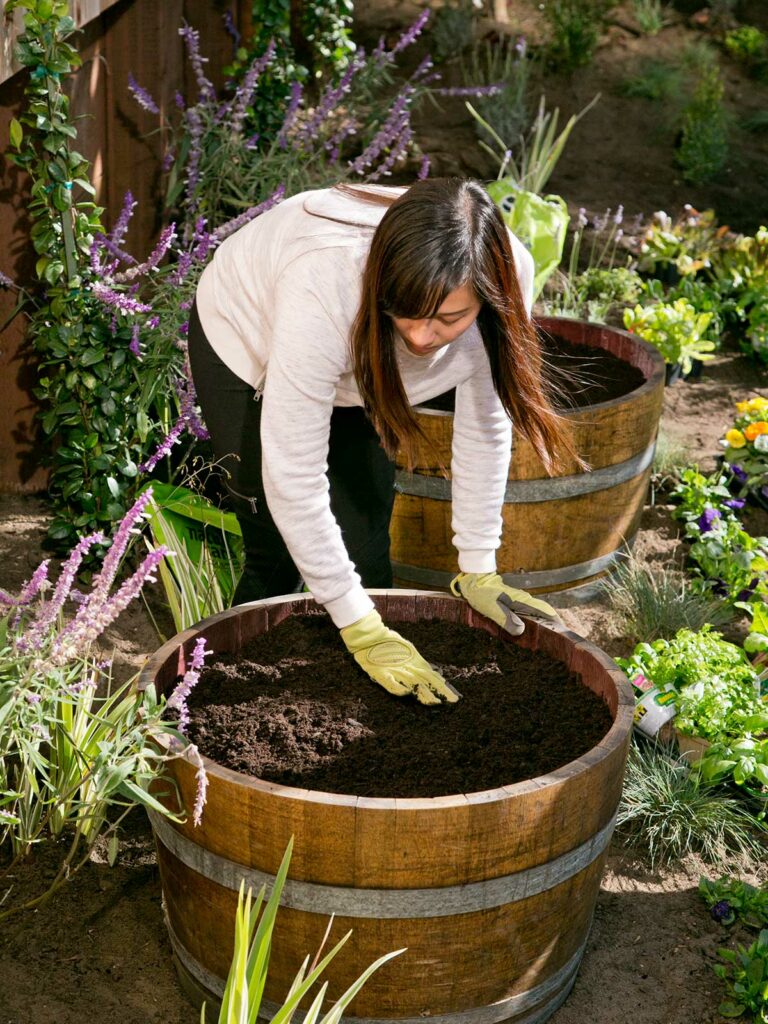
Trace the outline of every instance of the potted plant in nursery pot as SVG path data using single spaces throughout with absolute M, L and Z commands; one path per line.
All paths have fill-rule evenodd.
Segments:
M 741 487 L 737 493 L 768 509 L 768 399 L 760 396 L 736 403 L 737 417 L 720 442 L 724 449 L 724 460 L 733 475 L 734 481 Z
M 716 343 L 706 336 L 712 317 L 712 313 L 698 313 L 692 304 L 681 298 L 669 303 L 660 303 L 645 307 L 638 305 L 624 311 L 624 325 L 628 330 L 654 345 L 662 355 L 667 365 L 666 384 L 673 384 L 682 377 L 691 376 L 695 361 L 704 362 L 712 359 Z
M 741 648 L 726 641 L 708 625 L 698 631 L 680 629 L 672 639 L 638 644 L 630 658 L 617 660 L 640 693 L 638 709 L 646 707 L 649 683 L 665 696 L 664 706 L 674 707 L 674 731 L 682 757 L 694 762 L 704 756 L 712 742 L 734 741 L 743 736 L 768 730 L 768 708 L 761 700 L 758 673 Z M 639 722 L 647 716 L 641 712 Z

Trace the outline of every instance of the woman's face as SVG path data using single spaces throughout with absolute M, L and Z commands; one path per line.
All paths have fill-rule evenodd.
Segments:
M 396 328 L 410 353 L 419 356 L 426 356 L 452 342 L 470 326 L 476 318 L 481 308 L 481 302 L 470 284 L 465 284 L 448 294 L 436 313 L 434 317 L 420 319 L 392 318 Z

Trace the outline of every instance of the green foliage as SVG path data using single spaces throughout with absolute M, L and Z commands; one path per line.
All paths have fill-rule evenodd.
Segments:
M 694 307 L 684 299 L 677 299 L 670 303 L 661 303 L 647 308 L 640 305 L 624 310 L 624 327 L 655 346 L 668 364 L 681 364 L 684 373 L 690 373 L 693 358 L 703 361 L 713 358 L 711 354 L 716 344 L 707 334 L 711 318 L 709 313 L 698 313 Z
M 768 36 L 755 26 L 743 25 L 726 33 L 723 43 L 730 56 L 740 63 L 744 64 L 753 76 L 764 79 L 768 76 Z
M 240 886 L 235 921 L 234 951 L 218 1018 L 218 1024 L 243 1024 L 257 1021 L 267 979 L 274 927 L 293 849 L 292 838 L 276 875 L 269 899 L 265 903 L 265 886 L 261 888 L 254 901 L 250 887 L 244 895 L 244 881 Z M 271 1018 L 272 1024 L 289 1024 L 299 1004 L 351 936 L 351 930 L 321 959 L 322 948 L 317 951 L 310 968 L 308 955 L 293 980 L 283 1003 Z M 328 982 L 322 984 L 303 1018 L 305 1024 L 339 1024 L 344 1010 L 372 975 L 387 962 L 406 950 L 400 949 L 382 956 L 367 968 L 321 1017 L 321 1008 L 326 995 Z M 201 1012 L 201 1024 L 206 1020 L 204 1003 Z
M 705 785 L 686 763 L 677 759 L 661 744 L 632 744 L 617 821 L 617 835 L 648 859 L 652 867 L 676 862 L 694 852 L 711 864 L 732 866 L 734 857 L 747 861 L 762 861 L 764 849 L 758 836 L 761 827 L 741 802 L 719 789 Z
M 761 931 L 757 939 L 747 948 L 740 946 L 735 950 L 721 949 L 717 952 L 725 963 L 714 966 L 715 973 L 726 982 L 729 998 L 718 1006 L 721 1015 L 729 1018 L 742 1016 L 747 1011 L 751 1014 L 754 1024 L 768 1024 L 768 929 Z
M 654 494 L 659 491 L 667 490 L 679 483 L 682 473 L 690 466 L 691 460 L 690 449 L 665 431 L 662 424 L 658 432 L 652 470 L 652 485 Z
M 721 911 L 712 916 L 726 927 L 738 920 L 749 927 L 760 928 L 768 925 L 768 885 L 757 887 L 738 879 L 725 875 L 713 882 L 702 876 L 699 881 L 698 891 L 711 911 L 719 905 L 728 904 L 727 908 L 721 906 Z
M 496 45 L 489 41 L 477 42 L 468 55 L 462 61 L 461 68 L 464 86 L 480 86 L 503 85 L 501 92 L 489 97 L 478 96 L 473 99 L 473 106 L 483 120 L 475 120 L 475 127 L 479 137 L 488 140 L 489 134 L 483 126 L 483 121 L 491 126 L 496 136 L 508 143 L 510 147 L 516 150 L 528 124 L 528 90 L 530 75 L 530 63 L 527 58 L 524 40 L 506 38 Z
M 695 275 L 705 269 L 713 268 L 726 243 L 723 230 L 718 226 L 714 210 L 698 211 L 686 204 L 683 214 L 675 220 L 663 211 L 656 212 L 643 236 L 640 247 L 639 270 L 651 274 L 658 273 L 660 268 L 674 267 L 681 276 Z
M 447 0 L 444 4 L 434 12 L 430 32 L 430 49 L 436 60 L 441 62 L 459 56 L 470 44 L 474 38 L 477 9 L 474 0 Z
M 299 15 L 291 26 L 291 0 L 253 0 L 252 18 L 253 30 L 245 46 L 238 46 L 231 63 L 224 68 L 233 85 L 240 84 L 253 60 L 263 54 L 272 41 L 275 47 L 275 58 L 261 77 L 258 88 L 248 106 L 246 136 L 258 134 L 265 143 L 274 140 L 282 125 L 292 83 L 332 78 L 346 68 L 355 49 L 351 36 L 353 0 L 319 0 L 299 5 Z M 302 53 L 298 55 L 292 37 L 303 41 Z
M 664 5 L 661 0 L 633 0 L 633 11 L 636 19 L 643 33 L 650 36 L 657 35 L 664 26 Z
M 600 34 L 611 11 L 617 6 L 618 0 L 547 0 L 543 7 L 543 14 L 550 26 L 551 37 L 547 50 L 548 57 L 553 66 L 564 71 L 572 71 L 591 62 Z
M 759 497 L 768 485 L 768 399 L 760 396 L 736 403 L 736 417 L 720 442 L 724 449 L 724 460 L 727 465 L 738 467 L 741 486 L 738 493 L 742 495 L 753 494 Z
M 768 727 L 768 711 L 764 710 L 741 722 L 742 735 L 721 738 L 711 743 L 693 767 L 706 784 L 732 782 L 759 804 L 761 817 L 768 811 Z
M 80 595 L 74 612 L 72 586 L 87 550 L 100 540 L 99 534 L 82 539 L 70 555 L 51 594 L 47 596 L 47 563 L 43 562 L 17 598 L 0 591 L 0 861 L 7 871 L 35 845 L 55 837 L 66 840 L 57 870 L 44 893 L 21 906 L 3 896 L 0 917 L 37 904 L 65 882 L 85 862 L 99 837 L 108 837 L 111 859 L 117 855 L 117 829 L 128 811 L 139 804 L 171 817 L 158 799 L 168 787 L 160 785 L 168 756 L 158 738 L 169 735 L 187 749 L 183 736 L 164 717 L 166 702 L 150 687 L 137 691 L 134 678 L 121 686 L 113 686 L 110 665 L 95 647 L 101 634 L 137 596 L 165 554 L 163 548 L 147 558 L 114 594 L 112 589 L 131 534 L 142 512 L 141 499 L 122 523 L 89 592 Z
M 714 623 L 724 618 L 720 602 L 691 588 L 681 573 L 673 569 L 641 564 L 632 558 L 620 564 L 604 585 L 611 609 L 619 616 L 628 635 L 648 641 L 658 638 L 669 638 L 681 629 L 698 630 L 708 623 Z
M 679 67 L 675 64 L 659 59 L 649 59 L 643 61 L 637 73 L 621 81 L 620 90 L 622 95 L 632 98 L 640 98 L 656 101 L 670 101 L 679 95 L 682 85 L 682 75 Z
M 728 123 L 723 103 L 724 86 L 719 69 L 709 65 L 703 70 L 691 100 L 684 110 L 680 142 L 676 150 L 676 159 L 686 181 L 692 184 L 700 184 L 717 176 L 725 166 L 728 154 Z
M 657 279 L 645 280 L 642 285 L 643 304 L 655 304 L 683 299 L 693 307 L 697 314 L 707 314 L 711 317 L 707 333 L 718 346 L 727 327 L 738 321 L 737 306 L 735 300 L 722 296 L 716 285 L 709 283 L 700 276 L 686 275 L 675 285 L 668 287 Z
M 54 517 L 48 536 L 61 550 L 72 545 L 77 536 L 120 519 L 126 511 L 135 487 L 138 466 L 152 426 L 135 415 L 141 386 L 131 352 L 131 330 L 120 316 L 116 322 L 90 289 L 96 280 L 87 258 L 95 234 L 102 231 L 101 210 L 91 200 L 94 190 L 88 180 L 88 162 L 72 147 L 77 135 L 63 83 L 81 60 L 67 40 L 75 27 L 64 2 L 12 0 L 6 9 L 25 8 L 25 32 L 18 40 L 17 59 L 31 71 L 25 91 L 27 109 L 11 127 L 12 161 L 32 177 L 31 201 L 28 208 L 32 221 L 31 240 L 37 254 L 36 271 L 42 287 L 30 317 L 28 335 L 37 354 L 40 374 L 34 393 L 42 408 L 42 427 L 52 445 L 50 490 Z

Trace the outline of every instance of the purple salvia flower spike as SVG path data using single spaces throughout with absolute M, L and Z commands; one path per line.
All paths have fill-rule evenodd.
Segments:
M 0 270 L 0 287 L 7 288 L 16 288 L 15 284 L 12 279 L 2 272 Z
M 263 73 L 272 62 L 275 54 L 275 42 L 272 38 L 265 53 L 252 62 L 241 83 L 236 90 L 231 112 L 230 121 L 233 131 L 241 132 L 246 113 L 254 92 Z
M 291 83 L 291 97 L 286 112 L 281 129 L 278 135 L 278 143 L 281 149 L 286 149 L 288 140 L 287 135 L 296 119 L 297 114 L 303 95 L 303 88 L 300 82 L 295 81 Z
M 115 579 L 122 559 L 132 534 L 136 532 L 137 525 L 143 517 L 145 509 L 152 497 L 152 490 L 149 488 L 139 496 L 120 523 L 99 572 L 93 581 L 92 590 L 78 615 L 91 605 L 97 606 L 104 603 Z
M 129 344 L 129 349 L 136 358 L 141 358 L 140 338 L 141 324 L 134 324 L 131 331 L 131 340 Z
M 428 177 L 430 168 L 430 157 L 424 154 L 421 161 L 419 171 L 417 176 L 418 180 L 424 180 Z
M 199 638 L 195 644 L 191 661 L 181 680 L 172 693 L 168 701 L 167 706 L 178 711 L 179 715 L 179 727 L 182 732 L 186 729 L 189 723 L 189 711 L 187 705 L 187 699 L 193 688 L 197 685 L 205 658 L 210 652 L 205 650 L 206 638 Z
M 432 12 L 426 7 L 412 26 L 403 33 L 390 52 L 393 57 L 396 54 L 411 45 L 422 32 Z
M 132 267 L 113 277 L 116 283 L 128 282 L 148 273 L 157 267 L 170 248 L 176 237 L 176 225 L 172 223 L 162 230 L 156 247 L 145 262 Z
M 201 97 L 206 100 L 215 98 L 215 91 L 213 85 L 205 75 L 203 66 L 208 60 L 200 55 L 199 33 L 190 26 L 185 24 L 179 31 L 187 47 L 189 58 Z
M 116 246 L 120 245 L 124 237 L 133 214 L 134 209 L 137 204 L 129 190 L 125 195 L 121 212 L 112 231 L 107 238 Z
M 241 227 L 280 202 L 285 194 L 285 187 L 282 183 L 269 198 L 257 206 L 251 207 L 242 214 L 216 229 L 212 235 L 217 244 L 224 240 Z
M 168 455 L 175 444 L 179 443 L 181 436 L 184 432 L 186 424 L 181 417 L 165 437 L 160 443 L 153 454 L 144 462 L 140 464 L 138 468 L 140 473 L 148 473 L 152 471 L 162 459 Z
M 130 92 L 139 105 L 145 110 L 156 115 L 160 113 L 159 107 L 152 97 L 148 90 L 140 86 L 136 81 L 133 75 L 129 71 L 128 78 L 128 88 Z

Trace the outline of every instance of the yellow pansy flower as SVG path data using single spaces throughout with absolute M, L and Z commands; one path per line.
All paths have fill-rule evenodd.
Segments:
M 734 428 L 727 431 L 725 439 L 729 446 L 733 448 L 740 448 L 745 446 L 746 442 L 744 434 L 739 430 Z
M 761 397 L 757 397 L 749 400 L 749 412 L 760 411 L 768 407 L 768 399 Z
M 743 433 L 747 440 L 751 442 L 755 440 L 755 438 L 763 434 L 768 434 L 768 422 L 764 421 L 757 421 L 746 426 Z
M 746 414 L 750 409 L 750 404 L 749 400 L 745 400 L 736 403 L 736 408 L 739 414 Z

